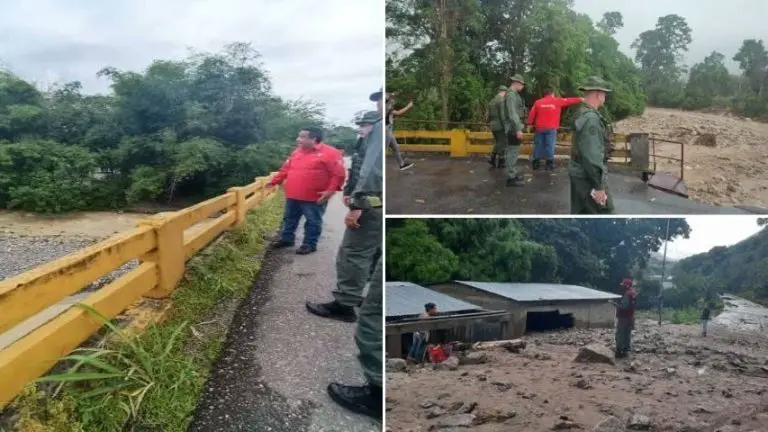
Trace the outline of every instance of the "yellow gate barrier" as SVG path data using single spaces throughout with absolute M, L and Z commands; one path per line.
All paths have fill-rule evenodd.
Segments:
M 275 192 L 276 188 L 269 189 L 265 187 L 275 172 L 246 186 L 230 188 L 227 193 L 176 212 L 161 213 L 139 223 L 136 229 L 116 235 L 89 247 L 0 282 L 0 335 L 37 314 L 133 259 L 139 259 L 141 265 L 86 297 L 81 303 L 92 307 L 108 318 L 117 316 L 141 297 L 158 298 L 168 297 L 173 291 L 183 275 L 186 261 L 223 232 L 245 223 L 247 211 L 256 207 Z M 82 308 L 71 307 L 0 351 L 0 409 L 18 394 L 26 384 L 43 375 L 55 365 L 59 358 L 67 355 L 100 329 L 102 324 Z

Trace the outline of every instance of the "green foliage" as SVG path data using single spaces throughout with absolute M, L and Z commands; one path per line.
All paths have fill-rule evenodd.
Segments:
M 657 251 L 663 243 L 667 220 L 659 219 L 438 219 L 408 220 L 388 219 L 387 224 L 387 279 L 423 283 L 440 282 L 451 279 L 460 279 L 480 281 L 557 282 L 590 286 L 611 291 L 616 289 L 621 279 L 632 275 L 635 267 L 645 268 L 651 251 Z M 670 225 L 670 239 L 689 236 L 690 229 L 684 219 L 673 219 Z
M 727 247 L 716 247 L 706 253 L 695 255 L 680 261 L 672 270 L 676 285 L 679 281 L 696 280 L 706 290 L 719 290 L 747 297 L 764 300 L 768 299 L 768 229 L 763 228 L 760 232 L 737 244 Z
M 85 95 L 79 82 L 63 83 L 44 93 L 25 81 L 7 72 L 0 72 L 0 168 L 0 207 L 52 213 L 92 209 L 113 209 L 143 201 L 163 201 L 203 199 L 224 192 L 228 187 L 244 184 L 277 169 L 294 146 L 295 137 L 301 127 L 309 125 L 324 126 L 324 108 L 313 101 L 285 101 L 273 95 L 271 83 L 257 53 L 248 44 L 237 43 L 226 46 L 220 53 L 196 53 L 181 61 L 156 60 L 142 73 L 106 67 L 98 74 L 111 81 L 111 92 L 106 95 Z M 351 147 L 356 139 L 356 131 L 349 127 L 328 125 L 328 143 L 343 149 Z
M 547 89 L 556 86 L 564 95 L 574 95 L 582 82 L 588 75 L 603 75 L 616 89 L 609 99 L 606 112 L 613 120 L 642 113 L 645 103 L 639 71 L 621 51 L 612 33 L 623 25 L 623 19 L 618 12 L 608 12 L 598 28 L 586 15 L 575 12 L 567 0 L 481 2 L 447 1 L 444 8 L 436 8 L 435 3 L 418 0 L 393 0 L 387 2 L 388 43 L 404 49 L 388 53 L 387 62 L 387 86 L 403 95 L 402 99 L 414 98 L 417 103 L 405 119 L 416 119 L 422 123 L 403 123 L 410 127 L 436 128 L 452 122 L 467 124 L 486 122 L 486 103 L 493 97 L 499 84 L 508 84 L 513 73 L 522 73 L 528 82 L 523 97 L 529 105 Z

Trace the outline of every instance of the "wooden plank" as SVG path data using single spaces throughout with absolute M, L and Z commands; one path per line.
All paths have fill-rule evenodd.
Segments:
M 88 284 L 112 271 L 127 262 L 151 251 L 156 247 L 156 238 L 152 227 L 141 227 L 119 234 L 82 250 L 45 264 L 22 274 L 0 282 L 0 334 L 63 299 L 67 296 L 75 293 Z
M 400 143 L 400 151 L 411 152 L 443 152 L 447 153 L 450 152 L 450 145 L 445 145 L 437 144 L 433 145 L 427 144 L 404 144 Z
M 78 307 L 73 307 L 57 317 L 0 352 L 0 393 L 0 409 L 21 391 L 26 384 L 44 374 L 54 366 L 59 358 L 67 355 L 101 328 L 102 324 L 85 310 Z M 123 311 L 157 283 L 157 270 L 154 263 L 143 263 L 136 269 L 130 272 L 88 297 L 82 303 L 92 307 L 108 318 L 112 318 Z
M 201 223 L 190 233 L 185 232 L 184 239 L 184 251 L 186 259 L 193 257 L 199 250 L 203 248 L 219 235 L 231 227 L 234 223 L 236 216 L 234 211 L 230 211 L 225 214 L 215 219 Z
M 200 203 L 196 205 L 177 212 L 169 219 L 168 223 L 181 224 L 183 230 L 188 228 L 209 217 L 216 212 L 226 209 L 236 204 L 236 198 L 235 194 L 230 192 L 213 198 Z

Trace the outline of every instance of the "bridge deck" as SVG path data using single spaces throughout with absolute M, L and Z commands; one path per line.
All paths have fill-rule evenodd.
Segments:
M 466 158 L 449 158 L 445 156 L 429 155 L 410 160 L 416 165 L 407 171 L 400 172 L 392 156 L 387 158 L 386 175 L 386 209 L 388 215 L 406 215 L 429 214 L 439 215 L 460 214 L 569 214 L 569 182 L 564 161 L 560 161 L 556 172 L 532 171 L 527 161 L 519 160 L 518 165 L 526 177 L 526 187 L 506 188 L 504 170 L 491 170 L 483 155 Z M 717 207 L 704 204 L 653 189 L 643 183 L 638 172 L 616 172 L 609 175 L 609 182 L 618 214 L 631 215 L 664 214 L 680 215 L 693 214 L 750 214 L 746 210 L 730 207 Z

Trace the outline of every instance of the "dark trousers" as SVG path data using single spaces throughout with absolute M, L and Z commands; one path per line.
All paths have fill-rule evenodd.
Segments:
M 289 243 L 295 243 L 295 232 L 303 215 L 305 219 L 305 228 L 303 244 L 311 248 L 316 248 L 320 236 L 322 231 L 323 217 L 326 208 L 325 204 L 321 205 L 314 202 L 286 199 L 285 205 L 283 222 L 282 241 Z

